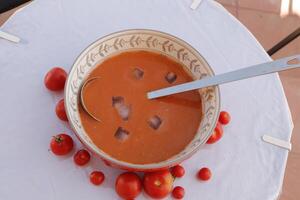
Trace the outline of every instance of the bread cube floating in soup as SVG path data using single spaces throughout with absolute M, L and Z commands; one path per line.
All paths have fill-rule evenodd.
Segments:
M 165 77 L 166 81 L 171 84 L 176 81 L 177 77 L 177 75 L 176 74 L 172 72 L 168 72 Z
M 114 136 L 116 136 L 114 137 L 120 141 L 126 141 L 124 140 L 128 139 L 129 135 L 129 131 L 126 130 L 121 127 L 119 127 L 116 131 Z
M 127 121 L 129 118 L 130 113 L 131 111 L 131 107 L 130 105 L 126 105 L 125 102 L 124 97 L 120 96 L 113 96 L 112 99 L 112 105 L 117 111 L 119 115 L 123 120 Z
M 139 68 L 135 68 L 133 71 L 133 72 L 135 79 L 139 80 L 143 78 L 144 74 L 144 71 L 143 70 Z
M 162 121 L 160 117 L 156 115 L 155 115 L 149 119 L 148 122 L 149 126 L 155 130 L 157 130 L 160 126 L 162 123 Z

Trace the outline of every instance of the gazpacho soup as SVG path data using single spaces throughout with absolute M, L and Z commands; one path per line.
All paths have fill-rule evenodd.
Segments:
M 199 91 L 191 91 L 173 95 L 151 100 L 147 99 L 147 92 L 158 89 L 194 80 L 192 75 L 186 70 L 182 64 L 162 54 L 149 51 L 141 51 L 130 51 L 117 54 L 108 58 L 97 66 L 88 76 L 86 80 L 95 80 L 87 82 L 82 92 L 82 99 L 88 112 L 84 110 L 81 104 L 79 107 L 79 113 L 84 129 L 96 146 L 109 155 L 119 160 L 135 164 L 147 164 L 160 162 L 166 160 L 179 153 L 192 141 L 195 136 L 200 125 L 202 114 L 202 105 Z M 96 120 L 87 113 L 91 113 L 102 121 Z

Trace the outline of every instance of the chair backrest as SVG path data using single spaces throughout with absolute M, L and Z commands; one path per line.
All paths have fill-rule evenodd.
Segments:
M 1 0 L 0 3 L 0 13 L 2 13 L 14 8 L 20 5 L 29 1 L 31 0 Z
M 271 56 L 281 49 L 294 40 L 298 37 L 300 36 L 300 25 L 295 31 L 291 33 L 283 39 L 270 49 L 266 52 Z

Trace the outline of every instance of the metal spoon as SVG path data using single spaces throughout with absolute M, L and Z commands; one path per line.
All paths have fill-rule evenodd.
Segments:
M 89 111 L 86 106 L 84 101 L 83 94 L 85 87 L 90 83 L 98 79 L 100 79 L 100 77 L 93 77 L 91 78 L 86 80 L 81 87 L 80 92 L 80 102 L 84 111 L 94 119 L 99 122 L 101 122 L 101 120 L 93 114 L 90 112 Z
M 203 79 L 190 82 L 182 84 L 153 91 L 147 93 L 148 99 L 152 99 L 165 96 L 183 92 L 202 88 L 221 84 L 249 78 L 262 75 L 291 69 L 300 67 L 300 55 L 296 55 L 288 57 L 265 63 L 256 65 L 230 72 L 218 75 L 212 77 L 208 77 Z

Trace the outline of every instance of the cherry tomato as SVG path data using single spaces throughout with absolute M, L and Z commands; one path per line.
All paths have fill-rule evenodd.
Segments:
M 163 170 L 161 171 L 145 173 L 143 182 L 145 191 L 150 197 L 155 198 L 163 198 L 165 197 L 171 192 L 173 185 L 174 180 L 169 170 Z
M 67 115 L 66 115 L 64 103 L 64 99 L 62 99 L 57 103 L 56 107 L 56 111 L 55 109 L 56 113 L 57 117 L 58 115 L 58 118 L 64 121 L 68 121 Z
M 210 169 L 205 167 L 203 168 L 201 168 L 198 173 L 197 175 L 200 180 L 206 181 L 210 179 L 212 175 Z
M 65 155 L 69 153 L 72 150 L 73 146 L 73 139 L 68 135 L 63 133 L 58 135 L 57 135 L 52 138 L 50 145 L 51 151 L 56 155 Z
M 223 130 L 222 126 L 218 121 L 216 128 L 215 128 L 213 133 L 207 141 L 206 143 L 208 144 L 212 144 L 216 142 L 221 138 L 223 134 Z
M 184 197 L 185 193 L 185 192 L 184 188 L 180 186 L 176 186 L 173 190 L 172 192 L 172 196 L 176 199 L 182 199 Z
M 174 176 L 172 177 L 178 178 L 183 177 L 185 173 L 185 169 L 181 166 L 179 165 L 177 165 L 171 168 L 171 174 Z
M 73 159 L 75 163 L 76 164 L 80 166 L 82 166 L 88 163 L 90 159 L 90 155 L 88 151 L 83 149 L 82 149 L 78 151 L 77 151 L 73 158 Z
M 105 175 L 100 171 L 93 171 L 90 175 L 90 182 L 95 185 L 101 185 L 105 179 Z
M 52 91 L 59 91 L 63 89 L 64 87 L 67 76 L 67 74 L 64 69 L 63 69 L 59 67 L 54 67 L 56 68 L 52 68 L 46 75 L 44 79 L 44 83 L 47 88 Z
M 140 179 L 138 175 L 134 173 L 130 172 L 126 172 L 121 174 L 117 177 L 115 185 L 115 189 L 118 195 L 124 199 L 133 199 L 139 195 L 142 189 L 142 184 Z
M 219 118 L 219 122 L 224 125 L 226 125 L 230 122 L 231 118 L 229 113 L 225 111 L 221 111 L 223 112 L 220 112 Z

